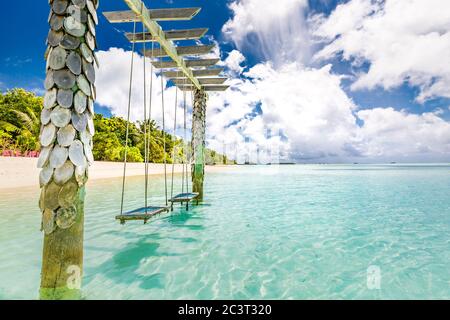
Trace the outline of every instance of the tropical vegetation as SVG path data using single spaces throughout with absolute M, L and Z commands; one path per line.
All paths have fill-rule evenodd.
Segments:
M 187 144 L 182 140 L 161 130 L 157 125 L 155 121 L 147 122 L 147 140 L 145 136 L 145 126 L 143 122 L 129 123 L 129 134 L 128 145 L 126 149 L 126 134 L 127 121 L 119 117 L 106 117 L 96 113 L 94 120 L 96 131 L 93 153 L 96 160 L 105 161 L 123 161 L 126 150 L 128 162 L 144 162 L 146 146 L 146 140 L 151 144 L 148 150 L 149 161 L 155 163 L 162 163 L 165 156 L 168 163 L 172 163 L 174 153 L 176 162 L 180 162 L 188 149 Z M 43 107 L 43 99 L 32 92 L 21 89 L 14 89 L 0 94 L 0 154 L 7 150 L 17 151 L 23 154 L 40 149 L 39 141 L 40 125 L 40 114 Z M 208 164 L 215 164 L 232 163 L 227 158 L 212 150 L 206 149 L 206 160 Z

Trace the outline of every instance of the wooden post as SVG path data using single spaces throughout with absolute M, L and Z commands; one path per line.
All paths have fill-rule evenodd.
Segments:
M 98 0 L 50 0 L 51 11 L 49 18 L 50 28 L 46 56 L 47 62 L 45 86 L 47 91 L 44 98 L 44 108 L 41 116 L 42 128 L 40 137 L 41 153 L 37 166 L 42 169 L 40 175 L 41 194 L 39 205 L 42 215 L 42 228 L 44 237 L 40 294 L 40 298 L 46 300 L 79 299 L 81 295 L 81 284 L 83 265 L 84 201 L 89 164 L 94 161 L 92 151 L 92 138 L 94 131 L 95 70 L 94 69 L 96 43 L 95 38 L 96 33 Z
M 193 192 L 199 192 L 199 201 L 203 201 L 203 187 L 204 183 L 205 161 L 205 143 L 206 121 L 206 109 L 207 95 L 204 90 L 194 89 L 193 121 L 192 119 L 192 145 L 193 159 L 192 170 Z

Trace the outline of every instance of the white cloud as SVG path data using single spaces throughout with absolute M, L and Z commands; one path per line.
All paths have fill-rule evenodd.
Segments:
M 228 70 L 231 74 L 232 75 L 236 76 L 240 75 L 243 71 L 244 69 L 241 65 L 245 60 L 244 56 L 241 52 L 237 50 L 234 50 L 229 53 L 228 57 L 224 60 L 224 65 L 227 66 Z
M 127 118 L 128 102 L 130 79 L 131 52 L 116 48 L 111 48 L 107 51 L 102 51 L 96 52 L 100 61 L 100 67 L 97 71 L 97 103 L 108 108 L 113 115 Z M 140 55 L 134 52 L 134 62 L 131 107 L 130 117 L 131 121 L 144 120 L 144 58 Z M 154 69 L 152 76 L 153 81 L 152 108 L 152 119 L 156 120 L 159 125 L 162 126 L 162 99 L 161 78 L 154 73 L 158 70 Z M 165 79 L 162 84 L 164 88 L 165 114 L 166 130 L 173 131 L 173 126 L 175 111 L 175 98 L 176 90 L 174 86 L 167 88 Z M 146 85 L 147 109 L 149 111 L 150 87 L 150 76 L 151 66 L 149 60 L 146 58 L 146 75 L 147 81 Z M 178 91 L 178 127 L 181 123 L 183 93 Z M 189 94 L 187 97 L 187 105 L 191 105 L 191 99 Z
M 356 82 L 351 86 L 355 90 L 364 88 L 372 89 L 378 85 L 386 89 L 396 88 L 406 82 L 420 88 L 420 95 L 416 98 L 420 102 L 436 97 L 450 97 L 450 1 L 444 0 L 388 0 L 384 1 L 376 0 L 353 0 L 338 6 L 329 17 L 314 17 L 315 27 L 314 34 L 327 43 L 325 47 L 315 55 L 315 59 L 326 59 L 331 58 L 341 53 L 344 59 L 349 60 L 358 65 L 364 62 L 370 62 L 369 70 L 358 75 Z
M 362 150 L 366 156 L 373 158 L 389 158 L 393 160 L 403 159 L 416 160 L 420 161 L 426 159 L 442 159 L 448 161 L 450 153 L 450 123 L 439 117 L 439 112 L 436 113 L 410 114 L 405 111 L 397 111 L 392 108 L 376 108 L 369 110 L 362 110 L 357 113 L 358 117 L 364 121 L 364 125 L 358 130 L 359 142 L 356 147 Z
M 276 65 L 282 64 L 285 60 L 292 61 L 304 61 L 310 53 L 309 48 L 309 38 L 305 23 L 305 11 L 308 6 L 308 0 L 240 0 L 231 2 L 229 6 L 233 14 L 233 18 L 228 21 L 223 27 L 223 32 L 227 38 L 231 39 L 237 46 L 240 51 L 250 51 L 258 55 L 263 59 L 272 61 Z
M 208 144 L 214 149 L 222 151 L 225 145 L 229 156 L 234 157 L 236 145 L 240 152 L 237 157 L 241 161 L 248 160 L 246 155 L 249 151 L 255 158 L 257 151 L 268 152 L 274 148 L 279 148 L 284 159 L 304 162 L 331 162 L 354 161 L 362 162 L 379 161 L 429 161 L 450 159 L 450 123 L 442 119 L 439 112 L 418 114 L 411 114 L 406 111 L 397 111 L 392 108 L 378 108 L 370 110 L 357 110 L 358 108 L 342 89 L 341 84 L 342 77 L 332 73 L 330 64 L 320 69 L 306 68 L 294 63 L 275 69 L 269 64 L 259 64 L 245 73 L 246 79 L 234 80 L 233 88 L 225 93 L 213 94 L 208 103 Z M 362 126 L 357 124 L 358 120 L 363 122 Z M 258 106 L 261 111 L 255 113 Z
M 207 132 L 208 146 L 220 152 L 225 148 L 229 156 L 236 157 L 235 149 L 241 150 L 237 155 L 239 161 L 256 161 L 255 154 L 260 153 L 259 161 L 275 149 L 281 153 L 283 159 L 309 162 L 432 161 L 450 161 L 450 123 L 442 118 L 441 112 L 414 114 L 389 108 L 360 110 L 342 88 L 343 75 L 333 74 L 330 64 L 319 68 L 305 67 L 310 48 L 308 29 L 303 18 L 307 7 L 307 0 L 282 0 L 275 2 L 267 0 L 241 0 L 230 3 L 234 16 L 222 29 L 242 50 L 250 50 L 250 46 L 262 53 L 267 62 L 258 64 L 249 69 L 244 64 L 245 58 L 241 51 L 235 50 L 229 53 L 224 62 L 230 76 L 232 88 L 225 92 L 210 94 L 207 111 Z M 422 89 L 419 101 L 434 96 L 445 96 L 448 71 L 448 56 L 443 55 L 449 42 L 441 38 L 448 36 L 446 14 L 427 7 L 427 15 L 420 12 L 421 7 L 417 0 L 385 1 L 353 0 L 337 7 L 330 17 L 315 16 L 309 20 L 316 35 L 328 43 L 316 58 L 330 58 L 342 51 L 343 57 L 357 64 L 365 61 L 372 63 L 369 72 L 358 77 L 354 88 L 372 88 L 377 85 L 392 89 L 406 80 Z M 98 52 L 102 64 L 98 76 L 98 101 L 117 115 L 126 116 L 128 96 L 130 53 L 119 49 Z M 136 54 L 135 82 L 133 88 L 133 108 L 132 119 L 142 119 L 143 89 L 142 58 Z M 154 117 L 161 119 L 161 96 L 160 79 L 154 75 Z M 167 119 L 172 124 L 175 88 L 165 88 Z M 405 12 L 398 18 L 401 8 Z M 247 151 L 253 155 L 249 160 Z M 210 55 L 220 55 L 217 51 Z

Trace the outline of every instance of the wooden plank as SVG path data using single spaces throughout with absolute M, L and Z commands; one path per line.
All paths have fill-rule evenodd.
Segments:
M 175 8 L 171 9 L 153 9 L 149 10 L 148 14 L 150 18 L 155 21 L 173 21 L 190 20 L 198 14 L 201 8 Z M 141 21 L 141 19 L 136 17 L 135 12 L 128 10 L 129 11 L 124 11 L 104 12 L 103 14 L 107 20 L 111 23 L 121 23 L 130 22 Z
M 203 86 L 203 88 L 202 89 L 207 92 L 216 91 L 225 91 L 231 86 L 227 85 L 212 85 L 210 86 Z M 195 88 L 191 85 L 177 85 L 178 88 L 183 91 L 191 91 Z
M 219 85 L 224 83 L 227 79 L 228 78 L 201 78 L 199 79 L 198 79 L 201 85 Z M 170 79 L 177 85 L 185 85 L 188 80 L 185 78 L 183 79 Z
M 129 7 L 139 18 L 145 26 L 155 39 L 155 40 L 159 42 L 161 47 L 172 60 L 176 62 L 177 66 L 191 81 L 194 86 L 198 89 L 202 88 L 197 79 L 192 75 L 192 70 L 187 67 L 184 61 L 178 54 L 177 49 L 170 40 L 167 40 L 163 31 L 161 27 L 158 23 L 151 19 L 149 11 L 141 0 L 124 0 Z
M 191 201 L 196 199 L 199 195 L 199 193 L 184 193 L 176 196 L 171 199 L 169 199 L 169 202 L 174 203 L 180 203 L 191 202 Z
M 214 65 L 220 61 L 220 59 L 196 59 L 194 60 L 185 60 L 185 65 L 190 68 L 195 67 L 206 67 Z M 177 62 L 173 61 L 155 61 L 151 63 L 153 64 L 153 66 L 159 69 L 178 68 Z
M 116 216 L 116 220 L 120 220 L 121 224 L 125 224 L 126 221 L 131 221 L 142 220 L 145 224 L 149 220 L 155 216 L 169 211 L 169 207 L 157 207 L 152 206 L 148 207 L 145 207 Z
M 202 38 L 207 32 L 209 28 L 198 28 L 194 29 L 180 30 L 175 30 L 165 31 L 165 35 L 167 40 L 175 41 L 186 40 L 194 40 Z M 131 42 L 143 43 L 144 42 L 153 42 L 157 40 L 153 37 L 152 37 L 150 33 L 135 33 L 137 34 L 130 33 L 126 33 L 127 39 Z
M 198 78 L 199 77 L 218 76 L 223 70 L 224 72 L 224 68 L 209 68 L 211 69 L 193 70 L 193 75 Z M 168 72 L 163 72 L 163 76 L 173 79 L 180 78 L 186 79 L 180 71 L 166 71 Z
M 209 53 L 215 46 L 216 45 L 198 45 L 196 46 L 187 46 L 175 47 L 178 56 L 182 56 L 201 55 Z M 156 48 L 158 49 L 150 50 L 152 49 L 147 49 L 143 54 L 148 57 L 153 58 L 165 57 L 169 56 L 169 53 L 163 48 Z

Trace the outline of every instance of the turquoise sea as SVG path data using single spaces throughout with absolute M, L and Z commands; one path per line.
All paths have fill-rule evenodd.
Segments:
M 87 192 L 83 293 L 86 299 L 380 299 L 450 299 L 450 165 L 291 165 L 285 166 L 244 166 L 207 176 L 205 203 L 187 212 L 178 206 L 172 215 L 164 215 L 148 224 L 132 223 L 122 226 L 113 219 L 120 209 L 120 179 L 90 182 Z M 42 243 L 42 235 L 39 231 L 40 220 L 37 188 L 0 191 L 0 299 L 34 299 L 38 297 Z M 127 186 L 126 207 L 132 209 L 143 205 L 143 178 L 129 178 Z M 163 177 L 152 177 L 151 182 L 152 204 L 162 204 Z M 378 286 L 368 285 L 368 270 L 377 270 Z

